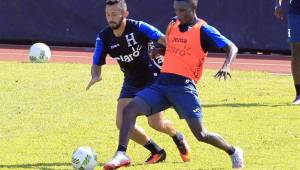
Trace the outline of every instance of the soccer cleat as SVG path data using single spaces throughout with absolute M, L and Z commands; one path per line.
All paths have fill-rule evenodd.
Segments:
M 184 136 L 182 134 L 183 139 L 182 137 L 182 140 L 180 140 L 179 144 L 176 144 L 178 149 L 180 153 L 181 158 L 183 161 L 184 162 L 189 162 L 190 160 L 190 155 L 189 157 L 190 149 L 190 148 Z
M 241 148 L 237 147 L 235 147 L 235 152 L 231 155 L 230 155 L 232 162 L 232 168 L 235 169 L 240 169 L 244 168 L 244 163 L 243 152 Z
M 121 167 L 126 167 L 130 165 L 131 161 L 131 159 L 127 156 L 125 152 L 121 151 L 117 151 L 110 162 L 106 163 L 103 168 L 103 170 L 113 170 L 117 169 Z
M 300 105 L 300 95 L 298 95 L 293 102 L 294 105 Z
M 163 149 L 157 153 L 151 154 L 151 155 L 145 162 L 149 164 L 153 164 L 161 162 L 165 160 L 166 158 L 166 153 L 164 149 Z

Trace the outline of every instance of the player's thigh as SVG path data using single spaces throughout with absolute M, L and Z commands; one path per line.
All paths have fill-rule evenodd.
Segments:
M 174 89 L 170 89 L 170 90 L 167 96 L 169 100 L 181 119 L 192 118 L 201 118 L 202 116 L 202 108 L 198 94 L 198 93 L 195 86 L 191 81 L 190 83 L 188 83 L 184 86 L 175 86 Z
M 132 101 L 132 98 L 121 98 L 119 99 L 118 100 L 117 107 L 116 122 L 117 127 L 120 128 L 122 123 L 123 113 L 125 107 L 129 105 L 128 104 Z
M 147 116 L 155 115 L 160 112 L 170 107 L 170 103 L 169 102 L 165 96 L 165 89 L 156 83 L 152 85 L 142 90 L 143 91 L 138 92 L 136 98 L 139 98 L 140 102 L 145 102 L 145 109 L 142 109 L 144 113 L 143 114 Z
M 120 93 L 120 95 L 118 99 L 116 121 L 117 127 L 120 127 L 121 125 L 124 112 L 124 108 L 130 103 L 135 96 L 137 92 L 139 92 L 142 88 L 135 87 L 135 86 L 125 81 L 122 86 Z

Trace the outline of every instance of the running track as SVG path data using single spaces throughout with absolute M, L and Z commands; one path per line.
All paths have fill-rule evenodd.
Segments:
M 259 55 L 239 54 L 232 67 L 232 70 L 262 71 L 267 72 L 278 74 L 288 75 L 291 73 L 290 68 L 290 57 L 281 55 Z M 52 55 L 51 62 L 63 62 L 74 63 L 91 64 L 93 52 L 93 48 L 75 47 L 51 47 Z M 0 60 L 5 61 L 20 61 L 24 62 L 28 61 L 28 50 L 29 46 L 23 45 L 8 45 L 0 44 Z M 209 54 L 204 67 L 214 69 L 218 69 L 223 65 L 225 54 Z M 113 64 L 117 63 L 114 60 L 108 57 L 107 63 Z

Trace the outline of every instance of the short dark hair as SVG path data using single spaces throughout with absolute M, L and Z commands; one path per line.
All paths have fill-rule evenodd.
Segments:
M 125 0 L 106 0 L 106 5 L 110 5 L 109 6 L 113 5 L 118 4 L 122 10 L 123 11 L 127 11 L 127 4 Z
M 196 9 L 198 5 L 198 0 L 174 0 L 177 1 L 184 1 L 190 3 L 194 9 Z

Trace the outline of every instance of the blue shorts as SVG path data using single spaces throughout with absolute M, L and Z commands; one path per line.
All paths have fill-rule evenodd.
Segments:
M 164 110 L 168 108 L 173 107 L 176 111 L 181 119 L 192 118 L 202 118 L 202 109 L 198 95 L 196 87 L 193 81 L 187 78 L 178 75 L 162 73 L 158 78 L 158 79 L 155 83 L 139 92 L 138 92 L 137 96 L 143 99 L 149 105 L 151 109 L 150 113 L 145 113 L 150 115 Z
M 300 42 L 300 15 L 296 14 L 288 14 L 288 38 L 289 42 L 293 43 L 298 42 Z

